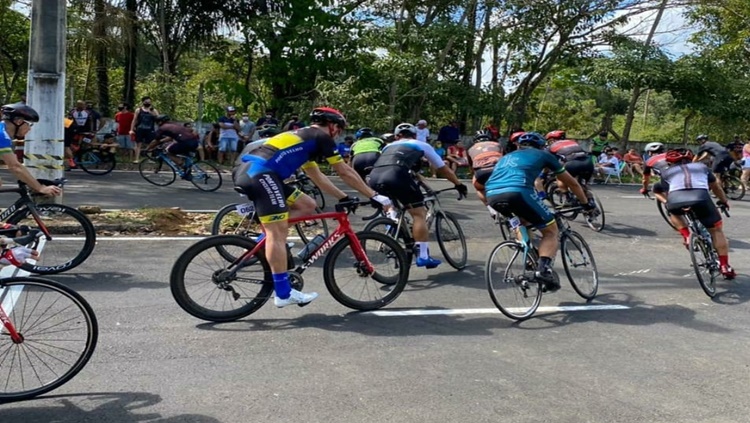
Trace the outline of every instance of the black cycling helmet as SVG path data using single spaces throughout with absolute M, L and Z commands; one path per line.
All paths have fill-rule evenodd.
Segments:
M 165 114 L 161 114 L 163 115 L 158 115 L 155 120 L 157 124 L 161 124 L 167 122 L 171 120 L 171 117 Z
M 518 142 L 519 146 L 529 146 L 540 149 L 546 145 L 546 140 L 540 134 L 533 132 L 526 132 L 518 138 Z
M 360 139 L 368 137 L 372 137 L 374 135 L 372 129 L 368 127 L 363 127 L 359 129 L 358 129 L 355 134 L 355 138 L 359 140 Z
M 417 130 L 415 126 L 409 123 L 401 123 L 395 127 L 394 131 L 394 135 L 399 136 L 406 136 L 412 138 L 416 138 Z
M 342 129 L 346 128 L 347 124 L 346 120 L 343 114 L 339 111 L 335 109 L 326 107 L 314 108 L 310 115 L 310 123 L 326 124 L 331 123 L 338 125 Z
M 9 104 L 2 106 L 2 120 L 10 120 L 20 118 L 28 122 L 34 123 L 39 121 L 39 115 L 34 109 L 27 105 L 23 103 L 18 102 L 18 103 Z
M 476 142 L 486 141 L 490 141 L 491 140 L 491 136 L 488 130 L 481 130 L 477 131 L 473 139 Z

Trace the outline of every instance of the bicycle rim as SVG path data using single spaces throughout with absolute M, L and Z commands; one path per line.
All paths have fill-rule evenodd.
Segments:
M 104 153 L 100 151 L 86 151 L 81 154 L 78 161 L 76 163 L 81 169 L 90 174 L 99 176 L 108 174 L 115 168 L 116 162 L 114 154 L 108 153 Z
M 170 287 L 174 299 L 183 310 L 200 319 L 215 322 L 224 322 L 233 321 L 247 316 L 258 310 L 270 297 L 273 291 L 272 277 L 270 267 L 262 254 L 253 257 L 232 277 L 227 276 L 232 263 L 224 259 L 218 252 L 217 247 L 221 247 L 237 258 L 255 246 L 255 242 L 243 237 L 232 235 L 219 235 L 206 238 L 189 247 L 176 261 L 170 275 Z
M 340 304 L 353 309 L 362 311 L 379 309 L 393 302 L 402 292 L 408 280 L 408 270 L 407 259 L 402 247 L 392 238 L 381 233 L 363 231 L 355 234 L 375 272 L 370 275 L 363 268 L 363 263 L 356 258 L 349 238 L 345 237 L 335 244 L 327 255 L 324 265 L 324 278 L 326 286 L 331 294 Z
M 689 238 L 689 247 L 692 264 L 700 286 L 707 295 L 712 298 L 716 295 L 716 288 L 715 284 L 717 276 L 719 272 L 718 257 L 714 258 L 712 253 L 701 237 L 691 234 Z
M 457 220 L 452 214 L 446 213 L 441 213 L 436 216 L 435 228 L 436 226 L 436 236 L 439 247 L 447 262 L 453 267 L 458 270 L 465 268 L 467 261 L 467 252 L 466 241 L 462 230 Z
M 199 189 L 203 191 L 212 192 L 218 190 L 222 184 L 222 177 L 218 168 L 211 164 L 206 162 L 197 162 L 192 165 L 191 170 L 191 183 Z
M 572 231 L 563 236 L 560 251 L 562 256 L 563 266 L 569 281 L 578 295 L 589 301 L 596 297 L 598 289 L 598 272 L 591 249 L 581 235 Z
M 364 231 L 382 233 L 396 240 L 405 252 L 407 260 L 407 265 L 410 267 L 414 257 L 414 242 L 404 225 L 398 234 L 396 233 L 398 224 L 389 218 L 387 217 L 380 217 L 371 221 L 365 226 Z M 401 221 L 403 226 L 406 221 Z
M 148 157 L 139 162 L 139 173 L 145 180 L 152 184 L 159 186 L 166 186 L 172 184 L 176 178 L 176 171 L 162 159 L 155 159 Z
M 590 228 L 596 232 L 601 232 L 605 225 L 605 211 L 599 197 L 589 190 L 587 190 L 587 194 L 589 198 L 593 198 L 595 202 L 597 209 L 589 213 L 584 215 L 587 224 Z
M 71 379 L 82 370 L 94 352 L 98 337 L 97 320 L 89 304 L 78 294 L 69 288 L 55 282 L 37 278 L 11 278 L 0 281 L 0 303 L 18 332 L 24 337 L 23 342 L 17 344 L 12 342 L 6 329 L 0 325 L 0 402 L 30 399 L 59 387 Z
M 217 212 L 212 223 L 211 232 L 212 235 L 236 235 L 255 239 L 262 231 L 261 225 L 255 218 L 255 212 L 245 215 L 239 213 L 236 208 L 240 203 L 233 203 L 225 206 Z M 236 258 L 220 245 L 216 247 L 218 251 L 224 259 L 230 262 L 234 261 Z
M 726 176 L 724 182 L 724 190 L 726 191 L 726 195 L 731 199 L 737 201 L 741 200 L 745 194 L 745 188 L 741 181 L 737 177 L 733 176 Z
M 485 267 L 485 280 L 490 297 L 498 309 L 507 317 L 516 320 L 525 320 L 532 316 L 540 305 L 542 296 L 541 284 L 533 280 L 533 273 L 536 268 L 536 259 L 532 254 L 528 254 L 524 263 L 523 246 L 515 241 L 504 241 L 493 248 L 487 260 Z
M 667 209 L 664 203 L 657 199 L 656 201 L 657 207 L 658 210 L 663 219 L 669 224 L 669 226 L 676 230 L 675 226 L 673 224 L 670 219 L 670 215 L 671 215 Z

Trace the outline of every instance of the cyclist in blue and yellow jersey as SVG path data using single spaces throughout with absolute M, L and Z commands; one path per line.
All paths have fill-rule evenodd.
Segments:
M 497 164 L 485 186 L 488 204 L 496 210 L 506 216 L 516 215 L 525 225 L 535 226 L 543 235 L 539 245 L 539 260 L 536 277 L 543 281 L 547 291 L 556 291 L 561 287 L 555 279 L 551 267 L 552 258 L 557 254 L 558 230 L 554 215 L 539 198 L 534 187 L 534 182 L 542 170 L 547 169 L 553 172 L 559 181 L 563 182 L 576 196 L 587 211 L 595 209 L 594 199 L 588 200 L 581 186 L 562 166 L 555 155 L 541 149 L 545 147 L 545 139 L 537 133 L 529 132 L 518 137 L 518 150 L 504 155 Z
M 380 155 L 385 143 L 382 139 L 373 135 L 373 131 L 369 128 L 365 127 L 359 129 L 355 135 L 356 140 L 351 147 L 351 165 L 364 181 L 372 169 L 373 165 Z
M 283 180 L 290 178 L 300 167 L 322 191 L 342 201 L 348 201 L 352 199 L 338 188 L 321 172 L 316 163 L 316 159 L 324 157 L 345 183 L 377 203 L 390 206 L 390 201 L 368 187 L 352 168 L 345 164 L 338 152 L 334 138 L 340 135 L 346 125 L 346 120 L 342 113 L 332 108 L 322 107 L 313 110 L 310 116 L 311 126 L 273 136 L 241 158 L 242 163 L 233 170 L 234 183 L 253 201 L 266 237 L 266 256 L 272 270 L 275 294 L 274 302 L 277 308 L 292 304 L 306 305 L 318 296 L 316 292 L 305 293 L 292 289 L 287 271 L 286 239 L 288 235 L 288 218 L 314 214 L 316 205 L 315 200 L 300 191 L 283 184 Z

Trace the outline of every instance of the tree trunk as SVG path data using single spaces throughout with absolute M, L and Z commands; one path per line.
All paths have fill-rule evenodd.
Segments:
M 95 40 L 95 49 L 96 73 L 98 92 L 98 106 L 102 116 L 110 117 L 109 96 L 108 61 L 108 56 L 106 40 L 106 29 L 105 0 L 95 0 L 94 8 L 95 12 L 94 18 L 93 33 Z
M 137 10 L 138 5 L 137 0 L 126 0 L 124 35 L 126 40 L 125 47 L 125 61 L 124 80 L 122 97 L 124 102 L 128 103 L 131 107 L 135 107 L 135 89 L 137 65 L 137 35 L 138 31 Z
M 683 129 L 683 142 L 686 147 L 687 147 L 688 143 L 688 135 L 689 123 L 695 115 L 695 112 L 691 109 L 688 114 L 685 118 L 684 120 Z

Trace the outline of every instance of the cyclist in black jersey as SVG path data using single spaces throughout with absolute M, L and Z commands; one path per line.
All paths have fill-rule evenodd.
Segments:
M 171 122 L 169 115 L 159 115 L 156 119 L 158 129 L 155 134 L 154 140 L 150 142 L 145 151 L 152 151 L 158 146 L 165 143 L 170 143 L 165 150 L 173 161 L 178 165 L 182 165 L 183 161 L 178 155 L 187 155 L 197 151 L 200 143 L 199 137 L 195 134 L 191 128 L 187 128 L 182 124 Z
M 709 141 L 709 136 L 701 134 L 695 139 L 702 144 L 701 145 L 692 161 L 694 162 L 701 161 L 709 157 L 713 157 L 712 171 L 717 179 L 721 182 L 721 177 L 729 168 L 733 162 L 733 159 L 725 147 L 718 143 L 713 141 Z

